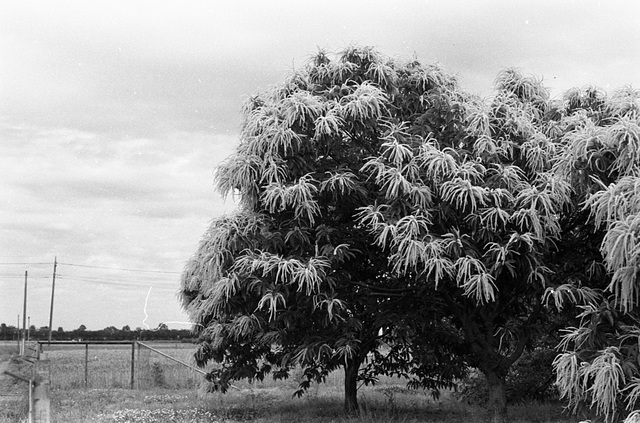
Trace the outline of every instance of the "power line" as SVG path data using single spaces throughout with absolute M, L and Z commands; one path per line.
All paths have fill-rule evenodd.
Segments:
M 98 279 L 84 278 L 68 277 L 61 275 L 57 275 L 57 278 L 65 280 L 73 280 L 79 282 L 96 283 L 108 285 L 122 286 L 136 288 L 148 288 L 149 286 L 153 286 L 153 284 L 149 284 L 145 285 L 137 284 L 124 283 Z M 175 287 L 163 286 L 156 286 L 156 289 L 177 289 L 180 287 L 176 285 Z
M 66 263 L 58 262 L 57 265 L 63 265 L 76 267 L 91 268 L 110 270 L 117 270 L 135 272 L 151 273 L 172 274 L 181 274 L 181 272 L 169 271 L 156 270 L 144 269 L 137 269 L 117 267 L 101 266 L 91 265 L 87 265 L 71 263 Z M 53 263 L 47 262 L 0 262 L 0 265 L 32 265 L 36 266 L 45 265 L 50 265 Z
M 115 279 L 99 278 L 88 276 L 79 276 L 71 275 L 57 274 L 57 277 L 63 279 L 81 281 L 109 282 L 114 282 L 123 283 L 123 279 Z M 150 284 L 165 284 L 163 285 L 173 284 L 173 282 L 159 280 L 148 280 L 149 284 L 134 284 L 130 286 L 147 286 Z M 0 274 L 0 279 L 24 279 L 23 274 L 22 276 L 14 274 Z M 29 279 L 51 280 L 53 278 L 50 276 L 29 276 Z M 143 279 L 141 282 L 145 282 Z
M 56 276 L 65 279 L 84 281 L 86 280 L 88 281 L 107 282 L 111 282 L 126 283 L 126 280 L 118 279 L 113 279 L 97 277 L 87 276 L 67 275 L 59 274 Z M 146 281 L 142 280 L 141 282 L 146 282 L 163 284 L 173 284 L 173 282 L 156 280 Z M 147 286 L 146 283 L 139 286 Z
M 19 276 L 15 274 L 0 274 L 0 278 L 5 279 L 23 279 L 23 276 Z M 49 276 L 30 276 L 29 279 L 51 279 L 51 277 Z
M 103 269 L 110 270 L 118 270 L 136 272 L 151 273 L 174 274 L 181 274 L 181 272 L 165 271 L 153 270 L 133 269 L 127 268 L 113 267 L 86 265 L 67 263 L 58 262 L 58 265 L 63 265 L 76 267 L 91 268 Z

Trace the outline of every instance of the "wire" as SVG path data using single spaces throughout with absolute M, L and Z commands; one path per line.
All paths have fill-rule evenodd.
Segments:
M 60 276 L 60 279 L 69 280 L 73 280 L 81 282 L 93 283 L 97 283 L 101 284 L 110 285 L 122 286 L 136 288 L 147 288 L 153 284 L 142 285 L 138 284 L 131 284 L 115 282 L 106 281 L 98 280 L 92 280 L 88 279 Z M 160 286 L 155 289 L 173 289 L 177 290 L 179 286 L 171 287 Z
M 19 276 L 14 274 L 0 274 L 0 278 L 5 279 L 24 279 L 24 275 Z M 36 276 L 28 275 L 28 280 L 35 279 L 51 279 L 51 276 Z
M 88 277 L 83 276 L 69 275 L 61 274 L 57 274 L 57 277 L 65 279 L 69 279 L 85 281 L 110 282 L 127 283 L 121 279 L 113 279 L 97 277 L 88 276 Z M 175 286 L 175 282 L 163 281 L 156 280 L 154 281 L 149 281 L 149 283 L 164 284 L 171 284 Z M 138 285 L 141 286 L 148 286 L 148 284 Z M 144 280 L 140 282 L 145 282 Z
M 164 271 L 154 270 L 130 269 L 131 268 L 108 267 L 102 266 L 86 265 L 67 263 L 58 262 L 58 265 L 63 265 L 77 267 L 92 268 L 112 270 L 118 270 L 136 272 L 152 273 L 175 274 L 181 274 L 181 272 Z

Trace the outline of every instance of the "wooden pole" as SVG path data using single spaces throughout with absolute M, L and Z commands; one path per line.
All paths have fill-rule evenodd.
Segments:
M 15 378 L 26 382 L 30 382 L 32 380 L 27 377 L 23 375 L 14 373 L 6 370 L 3 373 Z
M 89 386 L 88 385 L 88 350 L 89 344 L 85 344 L 85 374 L 84 379 L 85 387 Z
M 140 355 L 141 346 L 140 346 L 138 341 L 134 342 L 137 346 L 137 360 L 138 366 L 140 366 L 141 360 L 141 353 Z M 138 381 L 136 386 L 138 390 L 139 388 L 140 390 L 140 383 L 139 378 L 140 380 L 140 375 L 138 375 Z
M 134 390 L 134 386 L 135 366 L 135 346 L 135 342 L 131 344 L 131 374 L 130 385 L 130 389 Z
M 28 410 L 28 422 L 30 423 L 34 423 L 33 402 L 33 381 L 29 379 L 28 384 L 28 403 L 29 401 Z
M 54 264 L 52 281 L 52 285 L 51 302 L 50 307 L 49 326 L 48 341 L 51 342 L 52 336 L 52 325 L 53 313 L 54 303 L 55 281 L 56 277 L 57 261 L 57 256 L 55 256 L 54 259 Z
M 33 397 L 34 423 L 50 423 L 50 381 L 51 375 L 50 360 L 44 356 L 42 360 L 37 360 L 34 364 L 35 375 Z
M 26 330 L 26 320 L 27 298 L 27 283 L 28 273 L 25 269 L 24 295 L 23 310 L 23 333 L 22 342 L 21 355 L 25 355 Z

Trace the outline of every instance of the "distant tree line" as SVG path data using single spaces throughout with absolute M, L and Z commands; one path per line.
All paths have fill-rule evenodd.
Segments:
M 142 341 L 169 340 L 185 342 L 190 342 L 194 339 L 191 331 L 187 329 L 169 329 L 167 325 L 162 323 L 157 328 L 151 329 L 145 329 L 138 327 L 132 329 L 127 325 L 119 329 L 114 326 L 110 326 L 100 330 L 87 330 L 86 325 L 80 325 L 77 329 L 65 331 L 63 327 L 59 327 L 52 332 L 52 340 L 62 341 L 85 340 L 138 340 Z M 0 326 L 0 339 L 3 341 L 17 340 L 21 332 L 21 329 L 2 323 Z M 37 328 L 33 325 L 30 326 L 28 335 L 30 340 L 38 340 L 43 341 L 48 339 L 49 327 L 45 326 Z

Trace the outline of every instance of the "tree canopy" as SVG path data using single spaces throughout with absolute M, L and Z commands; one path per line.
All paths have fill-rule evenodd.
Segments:
M 343 364 L 346 372 L 346 410 L 355 410 L 358 370 L 369 353 L 377 352 L 376 366 L 370 366 L 365 380 L 373 380 L 379 372 L 420 372 L 418 384 L 435 389 L 446 386 L 464 373 L 464 366 L 458 365 L 446 354 L 436 354 L 442 343 L 423 343 L 424 348 L 449 363 L 446 373 L 432 363 L 423 367 L 409 365 L 407 350 L 414 328 L 401 327 L 414 278 L 392 273 L 388 256 L 365 225 L 356 219 L 361 210 L 375 201 L 377 184 L 362 170 L 371 154 L 387 146 L 403 114 L 412 115 L 421 97 L 454 86 L 455 80 L 436 67 L 426 67 L 416 62 L 396 63 L 369 48 L 350 48 L 335 62 L 321 51 L 307 67 L 291 75 L 281 86 L 249 99 L 245 108 L 245 119 L 238 151 L 217 169 L 216 179 L 223 196 L 232 193 L 240 197 L 240 212 L 213 222 L 183 276 L 183 299 L 204 340 L 197 355 L 203 364 L 209 359 L 230 360 L 231 366 L 213 376 L 223 390 L 231 378 L 261 377 L 276 364 L 282 377 L 292 365 L 303 365 L 307 379 L 303 388 L 312 380 L 321 380 L 330 371 Z M 382 356 L 378 349 L 383 343 L 392 344 Z M 410 103 L 401 90 L 415 97 Z
M 557 173 L 573 183 L 575 210 L 582 215 L 580 224 L 590 229 L 592 242 L 590 254 L 584 254 L 584 273 L 574 276 L 572 283 L 593 285 L 592 279 L 599 280 L 597 296 L 578 310 L 579 325 L 567 328 L 560 346 L 561 350 L 554 363 L 560 393 L 568 400 L 570 408 L 590 407 L 597 414 L 605 416 L 607 421 L 615 421 L 628 414 L 626 422 L 637 421 L 640 417 L 637 410 L 640 393 L 640 352 L 640 315 L 638 311 L 638 279 L 640 268 L 640 92 L 629 87 L 618 90 L 610 97 L 596 88 L 588 87 L 567 92 L 564 99 L 566 114 L 561 121 L 564 128 L 562 157 L 557 166 Z
M 216 169 L 216 183 L 223 196 L 234 195 L 239 199 L 239 212 L 214 220 L 182 275 L 181 297 L 201 339 L 195 357 L 202 366 L 212 359 L 224 365 L 208 375 L 214 389 L 225 389 L 234 378 L 286 377 L 292 366 L 301 365 L 306 376 L 302 389 L 342 365 L 345 371 L 345 409 L 356 410 L 356 379 L 374 382 L 377 375 L 395 373 L 410 377 L 415 385 L 437 390 L 451 385 L 471 365 L 487 376 L 492 421 L 506 421 L 505 377 L 511 366 L 545 329 L 552 312 L 574 310 L 583 323 L 563 339 L 564 352 L 556 360 L 560 387 L 572 405 L 589 398 L 597 411 L 609 417 L 616 411 L 615 400 L 632 404 L 640 394 L 637 368 L 629 364 L 616 380 L 607 378 L 608 396 L 602 396 L 602 362 L 632 362 L 614 341 L 637 342 L 638 335 L 630 325 L 638 293 L 636 289 L 639 167 L 638 93 L 628 88 L 607 99 L 595 89 L 571 90 L 562 101 L 553 101 L 540 81 L 509 68 L 497 75 L 494 95 L 486 100 L 462 91 L 455 78 L 436 65 L 391 59 L 368 47 L 349 47 L 334 60 L 322 50 L 281 84 L 248 100 L 243 110 L 245 118 L 237 151 Z M 602 339 L 595 336 L 591 315 L 610 316 Z M 624 398 L 618 394 L 624 383 L 631 387 Z

